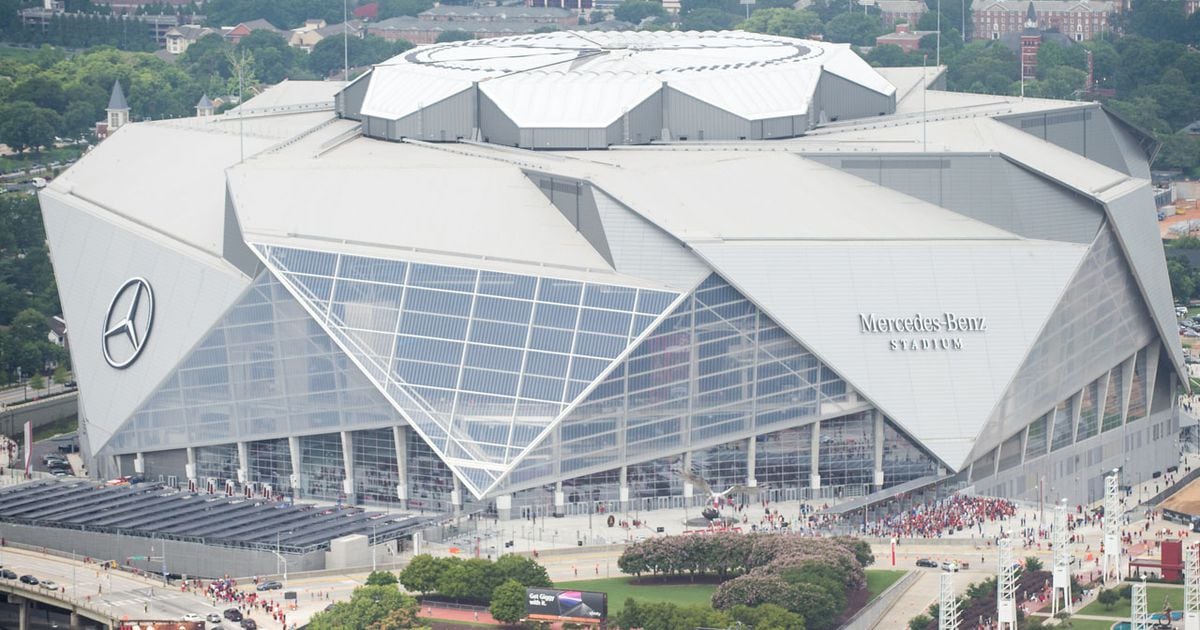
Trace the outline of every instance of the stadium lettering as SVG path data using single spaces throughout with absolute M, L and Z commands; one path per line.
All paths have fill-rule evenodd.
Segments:
M 890 351 L 955 351 L 964 349 L 964 337 L 936 336 L 940 333 L 982 333 L 988 330 L 987 318 L 982 316 L 971 316 L 948 311 L 934 316 L 925 315 L 919 312 L 909 315 L 894 317 L 884 316 L 874 313 L 858 313 L 858 321 L 861 334 L 894 334 L 915 333 L 916 337 L 892 338 L 887 341 Z
M 893 351 L 918 351 L 959 350 L 963 350 L 963 340 L 960 338 L 921 338 L 917 339 L 893 339 L 889 341 L 889 349 Z

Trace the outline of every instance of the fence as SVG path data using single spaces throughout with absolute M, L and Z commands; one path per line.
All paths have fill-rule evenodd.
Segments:
M 861 609 L 841 626 L 840 630 L 869 630 L 880 625 L 881 620 L 890 610 L 900 598 L 920 577 L 920 573 L 911 571 L 903 577 L 884 590 L 881 594 Z M 899 627 L 903 624 L 903 620 L 894 620 L 900 623 L 889 623 L 887 627 Z

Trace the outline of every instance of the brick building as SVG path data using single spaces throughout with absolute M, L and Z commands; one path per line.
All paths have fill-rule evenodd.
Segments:
M 909 23 L 901 23 L 896 25 L 894 32 L 883 35 L 876 38 L 876 46 L 891 44 L 898 46 L 906 52 L 912 52 L 919 48 L 920 40 L 927 35 L 936 33 L 936 31 L 912 31 Z
M 1007 34 L 1021 34 L 1026 29 L 1026 20 L 1032 7 L 1036 22 L 1035 28 L 1042 31 L 1055 30 L 1074 41 L 1089 40 L 1110 30 L 1109 21 L 1111 15 L 1118 11 L 1118 3 L 1112 0 L 985 0 L 981 5 L 972 8 L 973 37 L 1000 40 Z

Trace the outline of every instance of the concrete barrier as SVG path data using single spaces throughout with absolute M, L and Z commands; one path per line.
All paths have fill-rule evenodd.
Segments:
M 897 620 L 893 623 L 883 626 L 879 625 L 881 620 L 900 598 L 916 581 L 920 576 L 920 572 L 910 570 L 905 576 L 895 582 L 860 610 L 842 625 L 839 630 L 868 630 L 878 627 L 902 627 L 908 620 Z
M 24 422 L 31 421 L 35 432 L 42 427 L 63 420 L 77 417 L 78 409 L 78 391 L 71 391 L 41 399 L 9 406 L 0 411 L 0 429 L 4 435 L 15 437 L 22 433 Z

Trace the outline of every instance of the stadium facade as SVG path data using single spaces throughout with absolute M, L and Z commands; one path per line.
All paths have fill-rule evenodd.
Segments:
M 284 82 L 225 115 L 125 125 L 40 194 L 77 373 L 85 449 L 96 475 L 135 474 L 315 499 L 394 504 L 428 511 L 490 505 L 504 515 L 675 505 L 705 499 L 680 473 L 690 469 L 719 490 L 734 484 L 765 486 L 773 499 L 862 495 L 949 478 L 1001 497 L 1095 499 L 1108 469 L 1143 478 L 1176 458 L 1182 357 L 1149 180 L 1153 140 L 1096 104 L 945 92 L 935 69 L 872 69 L 846 46 L 743 33 L 597 33 L 544 34 L 421 47 L 390 60 L 350 84 Z

